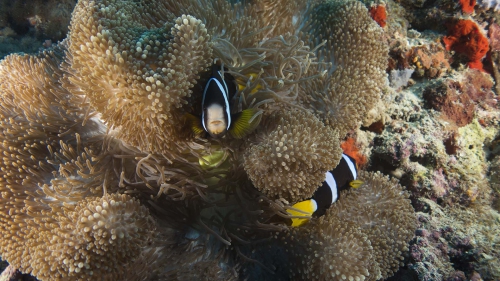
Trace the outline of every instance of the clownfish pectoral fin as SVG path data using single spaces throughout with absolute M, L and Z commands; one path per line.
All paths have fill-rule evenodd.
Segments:
M 354 180 L 350 182 L 349 185 L 353 188 L 357 188 L 361 186 L 364 182 L 360 180 Z
M 231 136 L 237 139 L 240 139 L 251 133 L 257 127 L 261 120 L 262 116 L 262 111 L 255 108 L 250 108 L 252 109 L 247 109 L 233 115 L 233 123 L 229 129 Z
M 298 227 L 308 222 L 312 215 L 317 209 L 317 205 L 315 200 L 314 199 L 310 199 L 308 200 L 296 203 L 292 207 L 298 210 L 288 209 L 287 211 L 290 215 L 295 217 L 296 218 L 291 218 L 292 222 L 292 227 Z
M 201 121 L 201 119 L 189 113 L 186 113 L 184 116 L 187 125 L 188 125 L 195 136 L 200 136 L 204 131 Z

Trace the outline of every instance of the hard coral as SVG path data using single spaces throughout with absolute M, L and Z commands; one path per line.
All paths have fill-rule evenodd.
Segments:
M 450 60 L 450 55 L 446 51 L 441 44 L 436 43 L 432 43 L 421 46 L 416 46 L 411 49 L 407 54 L 408 59 L 410 63 L 414 65 L 416 75 L 422 77 L 436 78 L 445 75 L 450 68 L 449 58 Z
M 500 25 L 497 23 L 491 23 L 493 24 L 489 25 L 488 31 L 488 35 L 490 42 L 490 48 L 492 52 L 496 52 L 500 51 Z
M 486 221 L 499 215 L 484 206 L 479 207 L 481 211 L 477 213 L 469 208 L 456 209 L 452 207 L 441 207 L 431 200 L 421 199 L 420 203 L 424 204 L 426 209 L 417 213 L 419 232 L 418 237 L 411 241 L 411 254 L 409 267 L 416 269 L 421 281 L 429 277 L 435 276 L 443 280 L 455 280 L 456 276 L 466 274 L 469 278 L 463 280 L 471 280 L 473 275 L 478 275 L 477 270 L 483 278 L 477 280 L 497 280 L 500 272 L 497 267 L 499 256 L 496 252 L 499 247 L 495 246 L 491 247 L 491 243 L 496 243 L 499 230 L 498 224 L 489 222 L 485 224 L 477 223 L 477 220 Z
M 482 70 L 483 66 L 481 61 L 488 51 L 489 47 L 488 39 L 484 36 L 478 26 L 474 21 L 468 19 L 466 20 L 460 20 L 453 22 L 448 25 L 448 36 L 443 37 L 443 42 L 447 50 L 453 50 L 465 56 L 468 60 L 468 66 L 471 68 Z
M 457 126 L 461 127 L 470 123 L 474 117 L 475 111 L 475 106 L 469 95 L 460 93 L 460 84 L 450 80 L 444 82 L 440 81 L 436 83 L 436 85 L 429 86 L 423 93 L 423 97 L 429 107 L 439 111 L 443 113 L 443 117 L 451 121 L 455 122 Z
M 495 83 L 492 78 L 490 74 L 477 70 L 471 69 L 466 72 L 462 81 L 461 80 L 462 87 L 462 91 L 468 95 L 475 103 L 485 109 L 492 108 L 496 108 L 498 103 L 498 97 L 492 90 Z

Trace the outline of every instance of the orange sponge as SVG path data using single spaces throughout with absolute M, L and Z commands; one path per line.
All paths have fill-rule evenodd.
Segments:
M 473 13 L 474 11 L 474 7 L 476 3 L 476 0 L 459 0 L 459 2 L 462 8 L 462 11 L 465 13 Z
M 370 15 L 381 27 L 385 27 L 386 26 L 386 22 L 387 16 L 385 6 L 381 5 L 376 5 L 378 6 L 372 6 L 369 11 Z
M 443 37 L 443 42 L 447 50 L 453 50 L 464 55 L 469 59 L 468 66 L 475 69 L 483 70 L 481 59 L 485 56 L 489 49 L 489 44 L 488 40 L 481 32 L 478 26 L 474 21 L 468 19 L 466 20 L 459 20 L 453 23 L 448 26 L 448 36 Z
M 355 143 L 355 139 L 353 138 L 347 138 L 341 145 L 341 147 L 344 153 L 355 159 L 357 166 L 360 167 L 364 166 L 367 162 L 368 160 L 366 156 L 362 154 L 361 153 Z

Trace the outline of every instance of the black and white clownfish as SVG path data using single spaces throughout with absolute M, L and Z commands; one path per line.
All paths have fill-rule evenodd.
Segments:
M 293 205 L 293 208 L 300 210 L 301 212 L 293 210 L 286 210 L 290 215 L 308 217 L 312 216 L 317 217 L 324 215 L 326 211 L 333 203 L 337 201 L 341 191 L 348 189 L 349 187 L 358 188 L 363 182 L 357 179 L 357 170 L 356 161 L 351 157 L 343 153 L 340 161 L 336 168 L 330 171 L 327 171 L 325 175 L 325 180 L 320 187 L 316 190 L 311 199 L 299 202 Z M 297 227 L 302 225 L 308 221 L 308 218 L 292 218 L 292 226 Z
M 259 110 L 255 108 L 247 109 L 237 113 L 231 113 L 231 102 L 235 94 L 241 87 L 236 81 L 234 77 L 227 72 L 227 69 L 222 70 L 221 66 L 214 64 L 212 67 L 212 73 L 204 88 L 202 99 L 201 119 L 191 114 L 186 115 L 188 121 L 195 135 L 200 135 L 204 132 L 215 138 L 223 136 L 228 131 L 234 138 L 241 138 L 253 131 L 257 126 L 262 118 Z

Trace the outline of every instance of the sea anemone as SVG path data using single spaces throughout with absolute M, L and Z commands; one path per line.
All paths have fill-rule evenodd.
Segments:
M 291 202 L 297 202 L 311 197 L 324 180 L 326 172 L 333 169 L 339 163 L 342 151 L 340 147 L 338 135 L 333 130 L 326 126 L 310 112 L 306 111 L 291 110 L 286 112 L 278 112 L 270 123 L 276 124 L 274 129 L 260 133 L 262 140 L 248 148 L 245 156 L 244 167 L 254 185 L 262 192 L 272 198 L 283 198 Z
M 383 31 L 370 17 L 365 6 L 357 1 L 259 1 L 233 4 L 223 0 L 184 1 L 80 0 L 73 13 L 68 38 L 52 50 L 35 55 L 10 55 L 0 63 L 1 155 L 0 254 L 15 267 L 42 280 L 85 279 L 100 278 L 104 280 L 143 280 L 197 278 L 243 279 L 254 274 L 248 269 L 258 267 L 264 279 L 277 274 L 286 279 L 319 273 L 346 277 L 386 277 L 396 269 L 410 233 L 413 211 L 397 183 L 378 176 L 363 175 L 364 188 L 346 195 L 339 207 L 299 229 L 291 229 L 288 211 L 292 203 L 310 197 L 323 180 L 325 172 L 335 168 L 341 156 L 340 142 L 348 131 L 357 127 L 367 112 L 377 101 L 386 82 L 387 45 L 380 38 Z M 232 115 L 252 108 L 257 127 L 238 138 L 228 135 L 217 139 L 205 134 L 193 134 L 185 115 L 199 116 L 203 91 L 213 65 L 232 75 L 239 90 L 229 102 Z M 280 261 L 280 268 L 268 262 L 274 255 L 257 257 L 253 253 L 268 247 L 306 249 L 311 240 L 330 245 L 324 249 L 316 245 Z M 349 253 L 341 268 L 311 252 L 313 248 L 331 258 L 340 253 Z M 394 208 L 378 210 L 364 206 L 364 202 L 387 203 Z M 294 257 L 316 257 L 305 267 L 299 266 Z M 288 241 L 288 246 L 282 246 L 277 238 Z

